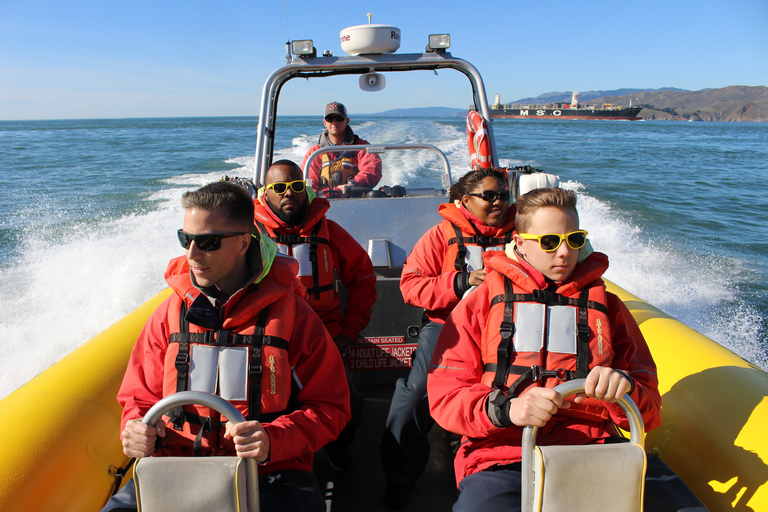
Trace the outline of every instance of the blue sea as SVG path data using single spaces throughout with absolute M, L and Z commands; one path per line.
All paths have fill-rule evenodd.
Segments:
M 182 253 L 174 233 L 181 223 L 180 193 L 226 176 L 252 176 L 257 118 L 175 118 L 0 122 L 0 397 L 4 396 L 164 288 L 163 272 L 169 259 Z M 611 257 L 608 278 L 764 369 L 768 364 L 768 124 L 720 123 L 496 120 L 493 125 L 503 165 L 531 165 L 559 175 L 564 186 L 578 191 L 581 225 L 589 230 L 593 246 Z M 469 170 L 463 118 L 388 118 L 356 116 L 351 123 L 357 134 L 373 142 L 427 142 L 446 152 L 456 179 Z M 277 156 L 299 161 L 321 131 L 318 117 L 280 117 L 278 125 Z M 385 154 L 383 185 L 422 186 L 434 163 L 429 157 L 408 158 Z

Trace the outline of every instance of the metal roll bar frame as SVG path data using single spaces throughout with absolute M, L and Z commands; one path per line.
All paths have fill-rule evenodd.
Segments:
M 337 75 L 361 75 L 371 73 L 423 70 L 454 69 L 464 74 L 471 83 L 473 98 L 473 103 L 477 111 L 487 121 L 487 130 L 491 148 L 491 161 L 494 167 L 498 166 L 498 159 L 489 108 L 484 85 L 481 75 L 473 65 L 463 59 L 455 58 L 448 52 L 418 54 L 386 54 L 333 57 L 294 57 L 290 63 L 273 72 L 267 79 L 263 87 L 259 113 L 253 179 L 255 187 L 259 188 L 264 181 L 264 176 L 274 153 L 274 136 L 276 124 L 278 97 L 283 86 L 290 80 L 297 78 L 320 78 Z

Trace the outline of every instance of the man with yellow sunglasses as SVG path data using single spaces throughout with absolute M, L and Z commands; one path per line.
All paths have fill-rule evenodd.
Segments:
M 265 174 L 265 186 L 255 203 L 255 222 L 260 232 L 276 241 L 280 252 L 293 257 L 299 262 L 298 277 L 307 289 L 307 301 L 320 317 L 342 353 L 356 343 L 360 333 L 370 321 L 372 307 L 377 298 L 375 273 L 368 254 L 351 235 L 335 222 L 325 217 L 330 205 L 328 199 L 315 197 L 314 192 L 307 188 L 300 168 L 291 160 L 280 160 L 272 164 Z M 338 470 L 347 470 L 352 462 L 350 448 L 361 419 L 362 399 L 357 393 L 350 379 L 352 419 L 336 441 L 326 447 L 331 465 Z M 343 312 L 340 308 L 340 299 L 334 285 L 335 273 L 346 290 L 347 300 Z

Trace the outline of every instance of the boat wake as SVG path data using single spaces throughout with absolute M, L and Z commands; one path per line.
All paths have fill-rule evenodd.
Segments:
M 655 240 L 608 204 L 588 195 L 583 185 L 570 181 L 562 184 L 563 188 L 573 189 L 579 193 L 580 225 L 589 230 L 589 237 L 595 249 L 608 254 L 610 263 L 606 278 L 763 369 L 768 369 L 768 354 L 761 338 L 762 320 L 758 311 L 739 297 L 735 284 L 743 280 L 742 264 L 732 259 L 710 255 L 682 252 L 680 248 Z

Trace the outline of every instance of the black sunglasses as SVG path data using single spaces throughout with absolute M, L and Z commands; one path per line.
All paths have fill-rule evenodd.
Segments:
M 240 235 L 245 235 L 245 232 L 236 232 L 220 234 L 201 234 L 193 235 L 186 233 L 181 228 L 176 232 L 181 245 L 184 249 L 188 249 L 193 240 L 200 251 L 216 251 L 220 249 L 222 239 Z
M 498 192 L 491 190 L 484 190 L 481 194 L 475 193 L 469 193 L 468 195 L 472 196 L 479 197 L 488 202 L 493 203 L 498 197 L 502 202 L 506 202 L 510 199 L 510 194 L 509 190 L 503 190 Z
M 338 122 L 342 122 L 345 118 L 342 117 L 337 115 L 330 115 L 326 117 L 325 116 L 325 120 L 330 123 Z

